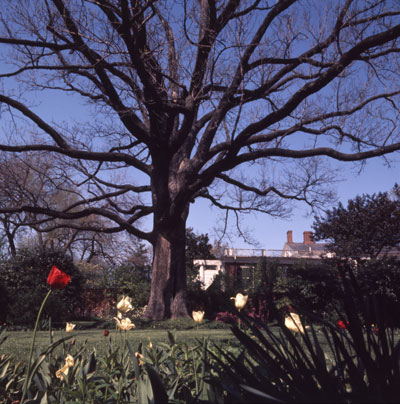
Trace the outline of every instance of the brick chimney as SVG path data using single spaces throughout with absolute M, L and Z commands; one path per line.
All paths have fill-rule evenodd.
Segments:
M 287 243 L 293 243 L 293 241 L 292 230 L 288 230 L 290 231 L 287 231 Z
M 306 244 L 310 245 L 311 244 L 315 244 L 315 243 L 313 239 L 313 232 L 309 231 L 304 231 L 303 234 L 303 243 Z

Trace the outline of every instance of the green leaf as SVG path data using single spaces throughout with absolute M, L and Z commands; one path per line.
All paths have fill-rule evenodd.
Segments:
M 145 364 L 143 365 L 146 371 L 150 381 L 154 397 L 154 404 L 164 404 L 168 402 L 168 396 L 164 387 L 161 379 L 159 375 L 154 369 L 154 368 L 148 365 L 149 364 Z
M 6 374 L 8 369 L 11 362 L 11 359 L 9 359 L 3 364 L 2 365 L 2 370 L 0 374 L 0 379 L 4 377 Z
M 131 357 L 131 360 L 136 378 L 138 381 L 139 383 L 139 379 L 140 371 L 137 359 L 134 351 L 131 345 L 127 339 L 126 343 Z
M 176 339 L 174 334 L 173 334 L 169 331 L 167 331 L 168 339 L 171 346 L 175 345 L 176 343 Z
M 140 377 L 141 378 L 137 378 L 137 383 L 138 403 L 141 404 L 148 404 L 149 400 L 148 401 L 147 391 L 147 387 L 145 381 Z
M 88 361 L 84 367 L 83 366 L 82 372 L 83 376 L 88 379 L 93 375 L 96 370 L 96 363 L 97 365 L 95 351 L 92 351 L 89 357 Z
M 283 403 L 281 402 L 284 402 L 272 396 L 254 388 L 253 387 L 242 384 L 240 384 L 240 388 L 241 387 L 245 390 L 246 390 L 255 395 L 260 397 L 265 398 L 273 402 Z

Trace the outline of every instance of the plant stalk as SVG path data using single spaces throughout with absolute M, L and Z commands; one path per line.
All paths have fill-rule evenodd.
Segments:
M 44 307 L 52 291 L 52 289 L 50 289 L 43 300 L 40 308 L 38 313 L 34 329 L 31 345 L 27 371 L 25 381 L 24 380 L 23 392 L 22 397 L 20 402 L 23 403 L 28 389 L 29 388 L 28 381 L 30 377 L 31 367 L 33 352 L 36 336 L 38 326 L 41 315 Z

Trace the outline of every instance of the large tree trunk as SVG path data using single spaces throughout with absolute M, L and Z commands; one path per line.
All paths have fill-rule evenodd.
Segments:
M 161 320 L 171 318 L 188 317 L 186 302 L 186 278 L 185 255 L 185 232 L 186 220 L 180 220 L 168 226 L 155 226 L 155 242 L 154 244 L 151 287 L 150 297 L 145 316 L 154 320 Z

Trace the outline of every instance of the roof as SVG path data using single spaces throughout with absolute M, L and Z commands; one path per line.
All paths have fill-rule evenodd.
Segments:
M 316 243 L 310 244 L 295 242 L 290 243 L 286 242 L 284 245 L 283 250 L 287 250 L 303 252 L 307 252 L 314 251 L 323 252 L 327 251 L 328 245 L 329 244 L 323 243 Z

